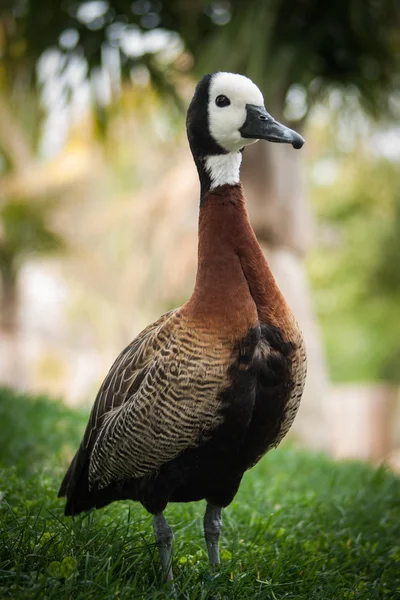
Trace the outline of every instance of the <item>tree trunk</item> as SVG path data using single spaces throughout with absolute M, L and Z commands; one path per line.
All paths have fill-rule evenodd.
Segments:
M 303 260 L 312 238 L 312 224 L 303 175 L 302 162 L 302 154 L 288 145 L 260 142 L 247 148 L 244 154 L 242 177 L 251 219 L 255 232 L 280 287 L 299 323 L 304 335 L 308 353 L 308 374 L 301 407 L 293 427 L 294 435 L 310 447 L 326 448 L 329 444 L 325 415 L 325 402 L 327 391 L 327 371 L 323 348 L 311 298 L 310 290 Z
M 19 303 L 19 296 L 17 276 L 14 270 L 11 268 L 1 270 L 0 309 L 0 384 L 18 388 L 22 388 L 24 383 L 22 375 L 20 346 L 19 333 L 19 317 L 18 313 Z

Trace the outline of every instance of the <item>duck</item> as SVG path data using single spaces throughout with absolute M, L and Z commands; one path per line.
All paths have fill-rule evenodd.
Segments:
M 240 179 L 240 167 L 245 147 L 260 140 L 289 144 L 299 150 L 305 142 L 301 135 L 277 121 L 267 112 L 261 90 L 246 75 L 218 72 L 206 75 L 199 81 L 187 112 L 187 136 L 200 181 L 197 273 L 193 293 L 184 305 L 168 312 L 143 330 L 116 358 L 97 394 L 82 441 L 62 481 L 58 497 L 66 497 L 65 514 L 72 516 L 94 508 L 99 509 L 117 500 L 137 500 L 153 517 L 153 528 L 163 573 L 167 580 L 173 579 L 171 560 L 173 533 L 163 513 L 169 503 L 205 500 L 204 535 L 210 564 L 214 569 L 220 563 L 219 542 L 222 525 L 222 510 L 230 504 L 238 491 L 243 475 L 270 450 L 277 447 L 292 425 L 300 404 L 306 376 L 306 352 L 302 333 L 274 278 L 252 228 Z

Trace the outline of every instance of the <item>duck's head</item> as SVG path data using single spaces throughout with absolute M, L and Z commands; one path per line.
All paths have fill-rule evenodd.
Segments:
M 187 130 L 190 146 L 199 171 L 202 187 L 214 188 L 225 183 L 233 184 L 239 182 L 239 170 L 241 159 L 241 149 L 261 139 L 274 142 L 291 144 L 294 148 L 299 149 L 304 145 L 304 139 L 299 134 L 274 119 L 265 109 L 263 95 L 257 86 L 248 78 L 242 75 L 223 72 L 218 72 L 206 75 L 200 80 L 188 110 L 187 119 Z M 209 177 L 208 186 L 203 177 Z M 221 173 L 224 169 L 231 172 Z

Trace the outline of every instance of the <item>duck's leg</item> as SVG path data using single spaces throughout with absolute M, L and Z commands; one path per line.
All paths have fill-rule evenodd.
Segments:
M 219 550 L 219 540 L 222 527 L 221 508 L 208 503 L 204 517 L 204 533 L 209 559 L 210 565 L 215 566 L 220 563 Z
M 154 516 L 153 527 L 156 543 L 159 549 L 160 559 L 163 572 L 166 580 L 172 580 L 173 576 L 171 562 L 171 558 L 173 534 L 171 527 L 168 524 L 162 512 Z

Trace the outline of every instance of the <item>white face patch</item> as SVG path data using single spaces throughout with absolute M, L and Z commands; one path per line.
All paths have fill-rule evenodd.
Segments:
M 228 152 L 237 152 L 245 146 L 253 143 L 258 140 L 242 138 L 239 130 L 245 122 L 246 118 L 246 104 L 251 104 L 259 106 L 264 106 L 264 100 L 261 92 L 257 86 L 249 79 L 242 75 L 222 72 L 214 75 L 210 83 L 208 108 L 209 128 L 210 134 L 217 143 Z M 227 106 L 219 107 L 216 103 L 216 98 L 221 95 L 226 96 L 231 103 Z
M 212 189 L 225 184 L 234 185 L 240 182 L 240 167 L 242 159 L 242 153 L 236 152 L 232 153 L 210 156 L 208 156 L 205 161 L 205 167 L 210 177 L 211 182 L 210 189 Z

